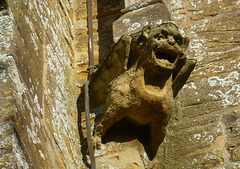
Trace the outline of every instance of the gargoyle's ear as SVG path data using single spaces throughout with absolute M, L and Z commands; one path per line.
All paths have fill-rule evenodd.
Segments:
M 147 25 L 143 27 L 142 31 L 142 35 L 146 38 L 148 39 L 151 27 L 149 26 L 151 25 Z
M 189 77 L 195 66 L 197 62 L 195 59 L 186 59 L 184 65 L 182 65 L 180 70 L 179 70 L 175 76 L 175 78 L 173 80 L 172 86 L 173 90 L 173 94 L 174 98 L 175 98 L 180 89 L 181 89 Z
M 184 37 L 183 40 L 183 42 L 181 46 L 184 51 L 186 50 L 188 46 L 190 41 L 189 40 L 187 37 Z

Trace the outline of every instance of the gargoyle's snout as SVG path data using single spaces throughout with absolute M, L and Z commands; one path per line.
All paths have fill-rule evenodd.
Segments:
M 155 43 L 154 42 L 155 46 L 154 51 L 156 59 L 162 59 L 166 60 L 170 63 L 173 64 L 177 59 L 177 58 L 182 56 L 183 54 L 183 52 L 181 48 L 172 36 L 170 36 L 166 39 L 154 39 Z
M 167 40 L 169 44 L 170 45 L 174 45 L 176 42 L 174 38 L 172 37 L 174 36 L 169 36 Z

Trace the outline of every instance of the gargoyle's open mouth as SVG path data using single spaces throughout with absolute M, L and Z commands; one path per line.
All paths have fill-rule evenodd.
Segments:
M 157 59 L 162 59 L 167 60 L 171 63 L 174 63 L 175 59 L 176 61 L 177 56 L 174 56 L 176 55 L 169 53 L 171 52 L 167 53 L 169 52 L 157 51 L 156 50 L 155 55 Z

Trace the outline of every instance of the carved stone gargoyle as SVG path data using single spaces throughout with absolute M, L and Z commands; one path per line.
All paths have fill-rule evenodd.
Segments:
M 160 145 L 165 137 L 167 125 L 174 108 L 174 99 L 179 91 L 187 80 L 195 66 L 196 61 L 192 59 L 188 59 L 184 53 L 187 47 L 189 42 L 188 38 L 184 38 L 180 33 L 178 27 L 172 23 L 165 23 L 152 29 L 148 26 L 144 27 L 141 32 L 138 32 L 131 35 L 124 35 L 115 45 L 112 51 L 103 63 L 98 69 L 90 78 L 89 92 L 90 98 L 90 105 L 92 112 L 96 114 L 96 123 L 95 127 L 96 133 L 100 133 L 100 137 L 104 137 L 110 127 L 117 123 L 122 119 L 126 118 L 136 125 L 141 126 L 148 125 L 149 127 L 146 149 L 148 155 L 150 159 L 154 158 Z M 80 111 L 84 111 L 84 92 L 82 91 L 79 100 Z

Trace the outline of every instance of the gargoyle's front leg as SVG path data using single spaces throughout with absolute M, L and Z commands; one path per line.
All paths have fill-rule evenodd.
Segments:
M 116 106 L 112 106 L 108 107 L 108 108 L 104 114 L 101 121 L 97 126 L 96 128 L 96 132 L 100 134 L 101 137 L 104 137 L 109 128 L 118 122 L 122 119 L 127 116 L 127 111 L 124 110 L 124 108 L 114 105 Z

